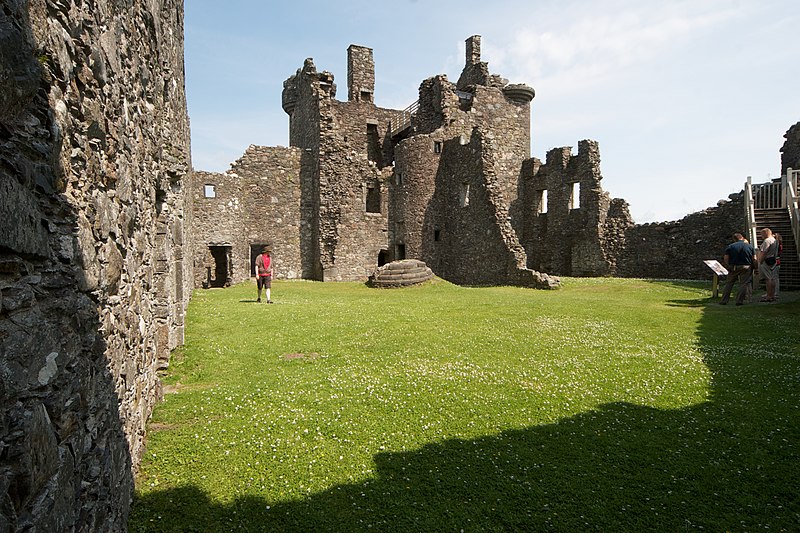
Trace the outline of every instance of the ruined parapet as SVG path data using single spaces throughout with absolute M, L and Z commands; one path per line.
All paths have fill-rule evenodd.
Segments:
M 378 288 L 394 288 L 411 286 L 431 280 L 433 277 L 433 273 L 423 261 L 412 259 L 406 259 L 391 262 L 378 268 L 370 277 L 368 283 L 370 286 Z
M 0 231 L 0 366 L 3 370 L 0 472 L 0 531 L 125 531 L 133 489 L 133 473 L 144 450 L 145 424 L 161 392 L 157 371 L 167 363 L 170 348 L 182 342 L 183 313 L 191 291 L 191 200 L 184 180 L 191 167 L 183 72 L 183 3 L 165 0 L 124 4 L 102 0 L 94 2 L 4 2 L 0 43 Z
M 528 265 L 533 268 L 562 275 L 596 276 L 613 274 L 616 267 L 616 257 L 620 248 L 615 240 L 621 229 L 633 224 L 626 209 L 621 209 L 601 187 L 600 157 L 598 143 L 589 139 L 579 142 L 579 152 L 573 156 L 571 147 L 560 147 L 548 151 L 544 165 L 528 165 L 529 172 L 523 174 L 521 187 L 524 197 L 515 211 L 522 213 L 522 220 L 517 226 L 528 254 Z M 612 203 L 615 207 L 613 217 L 609 220 Z
M 459 90 L 465 90 L 468 86 L 476 85 L 501 88 L 509 82 L 499 76 L 490 74 L 488 66 L 488 63 L 481 61 L 480 42 L 482 38 L 478 35 L 474 35 L 466 39 L 466 59 L 465 66 L 456 85 Z
M 284 81 L 282 95 L 282 108 L 287 114 L 291 116 L 295 108 L 298 97 L 298 78 L 301 74 L 299 68 L 297 74 Z
M 725 248 L 732 240 L 732 232 L 741 231 L 744 224 L 744 194 L 740 192 L 729 195 L 727 199 L 718 201 L 717 205 L 688 215 L 679 220 L 632 225 L 624 230 L 624 248 L 619 251 L 615 275 L 622 277 L 680 279 L 709 279 L 710 273 L 703 259 L 717 259 L 721 261 Z
M 535 92 L 533 88 L 523 84 L 511 84 L 503 87 L 503 92 L 510 101 L 519 104 L 526 104 L 531 102 L 535 96 Z
M 786 140 L 780 150 L 781 154 L 781 174 L 785 176 L 789 168 L 796 170 L 800 169 L 800 121 L 789 128 L 783 136 Z

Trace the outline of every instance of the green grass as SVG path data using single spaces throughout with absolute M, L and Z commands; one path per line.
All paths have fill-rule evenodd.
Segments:
M 172 390 L 154 412 L 130 522 L 131 531 L 559 531 L 800 530 L 800 302 L 724 307 L 714 305 L 703 284 L 610 279 L 565 279 L 562 291 L 543 291 L 515 288 L 462 288 L 441 281 L 404 290 L 378 290 L 350 283 L 275 282 L 272 305 L 256 305 L 254 284 L 195 293 L 188 314 L 186 345 L 174 353 L 165 382 Z

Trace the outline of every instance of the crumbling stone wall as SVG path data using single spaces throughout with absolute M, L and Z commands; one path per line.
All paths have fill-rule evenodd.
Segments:
M 386 189 L 390 171 L 383 170 L 391 161 L 391 147 L 387 140 L 390 121 L 398 112 L 374 106 L 374 66 L 371 49 L 351 45 L 349 51 L 348 102 L 337 101 L 333 74 L 326 72 L 317 72 L 312 60 L 307 59 L 302 69 L 284 83 L 284 108 L 290 116 L 290 144 L 303 150 L 301 176 L 304 228 L 301 238 L 304 243 L 304 264 L 312 267 L 303 269 L 304 276 L 328 281 L 351 280 L 365 280 L 378 264 L 382 252 L 386 253 L 387 197 Z
M 617 253 L 624 244 L 624 230 L 633 225 L 625 201 L 615 201 L 602 189 L 599 148 L 597 141 L 580 141 L 577 155 L 572 155 L 571 146 L 549 150 L 544 166 L 537 160 L 530 160 L 524 165 L 520 185 L 522 201 L 515 206 L 514 215 L 519 221 L 518 227 L 528 258 L 528 266 L 533 269 L 571 276 L 599 276 L 616 274 Z
M 479 39 L 474 36 L 467 40 L 467 63 L 457 86 L 449 82 L 446 76 L 437 76 L 424 81 L 420 87 L 419 109 L 413 123 L 413 131 L 408 138 L 400 140 L 395 148 L 396 162 L 391 189 L 389 238 L 397 255 L 401 249 L 406 256 L 423 259 L 438 275 L 457 283 L 472 284 L 517 284 L 553 286 L 555 281 L 526 269 L 525 253 L 511 224 L 510 206 L 517 200 L 520 163 L 530 156 L 530 102 L 533 97 L 533 89 L 515 85 L 509 93 L 506 81 L 488 74 L 488 67 L 479 61 Z
M 223 173 L 194 172 L 193 179 L 194 208 L 196 213 L 194 258 L 195 286 L 217 286 L 249 280 L 252 274 L 253 250 L 260 252 L 261 245 L 271 245 L 275 261 L 275 279 L 296 279 L 302 276 L 301 231 L 303 224 L 301 216 L 301 151 L 295 148 L 251 146 L 240 159 L 233 163 L 230 171 Z M 210 247 L 230 247 L 230 264 L 226 270 L 230 279 L 218 279 L 217 258 L 212 255 Z M 214 197 L 206 197 L 206 186 L 214 186 Z
M 780 150 L 781 154 L 781 174 L 786 175 L 788 167 L 796 170 L 800 169 L 800 121 L 789 128 L 784 135 L 786 141 Z
M 733 241 L 732 233 L 744 231 L 744 201 L 742 192 L 729 195 L 729 200 L 719 202 L 717 206 L 687 215 L 682 220 L 632 226 L 625 231 L 625 245 L 619 256 L 616 275 L 623 277 L 678 279 L 710 279 L 712 273 L 702 261 L 706 259 L 722 260 L 725 247 Z
M 0 531 L 125 531 L 133 484 L 133 473 L 142 452 L 146 421 L 161 391 L 156 371 L 165 365 L 169 349 L 182 341 L 183 314 L 191 285 L 191 265 L 186 253 L 192 210 L 182 182 L 189 168 L 189 132 L 184 93 L 182 3 L 165 0 L 128 4 L 97 0 L 88 4 L 74 1 L 7 0 L 0 9 L 0 371 L 2 378 L 0 441 Z

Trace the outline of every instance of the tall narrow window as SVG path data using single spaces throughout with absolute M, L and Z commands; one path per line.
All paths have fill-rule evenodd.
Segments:
M 367 153 L 369 161 L 376 163 L 380 167 L 382 166 L 381 161 L 382 160 L 381 153 L 381 148 L 377 124 L 367 124 Z
M 460 203 L 461 207 L 468 207 L 470 200 L 470 184 L 467 182 L 463 182 L 461 186 L 460 197 Z
M 395 185 L 402 186 L 403 184 L 403 177 L 402 173 L 398 172 L 395 175 Z
M 574 182 L 571 184 L 570 201 L 570 209 L 580 209 L 580 182 Z
M 547 191 L 548 190 L 545 189 L 538 191 L 537 205 L 536 208 L 538 214 L 543 214 L 547 213 Z
M 215 198 L 216 196 L 215 185 L 211 184 L 208 184 L 204 185 L 204 197 L 207 198 Z
M 440 141 L 434 141 L 433 145 L 433 149 L 434 153 L 439 154 L 442 152 L 442 142 Z
M 366 188 L 365 209 L 367 213 L 381 213 L 381 197 L 380 188 L 377 186 L 371 186 Z

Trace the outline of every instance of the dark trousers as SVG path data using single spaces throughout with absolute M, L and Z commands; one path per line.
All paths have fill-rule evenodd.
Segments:
M 746 301 L 750 301 L 752 294 L 752 268 L 748 265 L 734 265 L 729 272 L 720 303 L 724 304 L 728 302 L 733 287 L 737 279 L 739 280 L 739 287 L 736 299 L 736 304 L 742 304 Z

